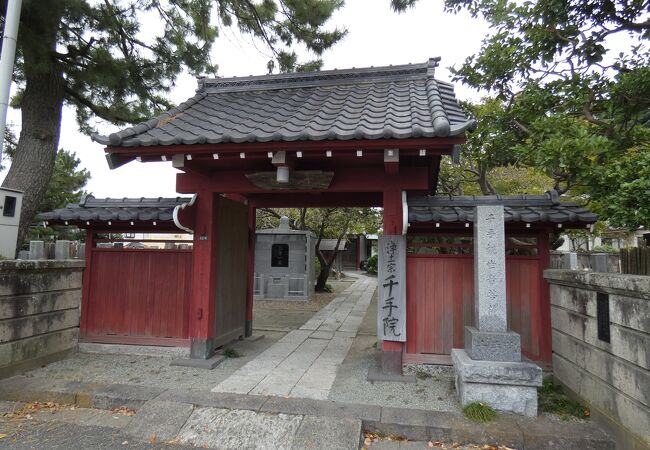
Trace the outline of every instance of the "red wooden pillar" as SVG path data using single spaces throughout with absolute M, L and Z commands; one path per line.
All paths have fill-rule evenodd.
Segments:
M 83 338 L 87 332 L 88 310 L 90 289 L 92 262 L 92 249 L 94 245 L 94 233 L 91 228 L 86 230 L 85 249 L 85 266 L 82 281 L 82 299 L 80 317 L 80 334 Z
M 550 294 L 549 284 L 544 277 L 543 273 L 545 269 L 550 268 L 550 253 L 549 230 L 543 230 L 538 236 L 538 243 L 540 255 L 540 275 L 540 331 L 540 356 L 543 361 L 550 363 L 552 362 L 552 338 L 551 317 Z
M 383 228 L 384 234 L 391 235 L 397 235 L 402 234 L 403 223 L 402 208 L 402 193 L 398 186 L 389 186 L 384 190 L 383 197 Z M 403 343 L 394 341 L 382 341 L 382 355 L 381 360 L 383 373 L 402 374 L 402 359 Z
M 214 350 L 216 295 L 217 251 L 218 242 L 217 229 L 217 194 L 209 191 L 198 191 L 195 204 L 195 226 L 193 244 L 193 263 L 192 294 L 190 304 L 189 326 L 190 348 L 190 358 L 209 359 L 213 354 Z
M 253 315 L 254 293 L 254 266 L 256 237 L 256 208 L 249 204 L 248 213 L 248 254 L 247 285 L 246 308 L 245 337 L 250 337 L 253 333 Z

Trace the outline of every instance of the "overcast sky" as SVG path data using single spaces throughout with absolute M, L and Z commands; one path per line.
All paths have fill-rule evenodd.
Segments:
M 439 56 L 443 59 L 435 77 L 450 81 L 449 66 L 460 65 L 466 57 L 477 52 L 488 28 L 485 22 L 465 14 L 452 15 L 443 13 L 443 1 L 421 0 L 415 8 L 399 15 L 391 11 L 388 0 L 346 0 L 346 4 L 331 20 L 331 26 L 345 26 L 349 32 L 345 39 L 323 55 L 325 69 L 377 66 L 425 62 L 429 57 Z M 132 162 L 110 171 L 105 160 L 103 147 L 79 132 L 72 108 L 64 108 L 60 147 L 74 151 L 92 175 L 86 190 L 98 197 L 175 196 L 175 170 L 171 168 L 171 162 L 149 163 Z M 219 65 L 219 75 L 225 77 L 266 74 L 269 55 L 261 44 L 253 42 L 250 37 L 243 37 L 232 30 L 222 30 L 213 50 L 213 61 Z M 171 100 L 177 104 L 194 95 L 197 83 L 191 76 L 183 76 L 171 94 Z M 460 99 L 478 99 L 478 93 L 457 84 L 456 93 Z M 10 109 L 7 119 L 19 133 L 20 111 Z M 116 126 L 106 126 L 99 129 L 108 133 L 118 130 Z

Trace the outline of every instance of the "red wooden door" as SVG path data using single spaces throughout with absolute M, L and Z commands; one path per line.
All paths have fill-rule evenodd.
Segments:
M 407 259 L 407 338 L 406 353 L 450 355 L 452 348 L 462 347 L 464 326 L 473 323 L 473 257 L 451 255 L 413 256 L 409 255 Z
M 84 341 L 167 345 L 185 345 L 188 337 L 188 319 L 192 269 L 192 250 L 164 249 L 129 249 L 93 248 L 91 254 L 90 273 L 88 279 L 87 298 L 82 307 L 81 336 Z
M 407 258 L 407 340 L 405 348 L 406 355 L 449 355 L 452 348 L 464 348 L 464 326 L 474 324 L 474 279 L 473 254 L 448 254 L 410 253 Z M 521 335 L 522 352 L 532 360 L 541 360 L 541 278 L 540 258 L 536 256 L 506 256 L 506 297 L 508 312 L 508 327 Z M 407 357 L 407 360 L 427 362 L 427 358 Z M 465 244 L 459 244 L 456 248 L 470 248 Z

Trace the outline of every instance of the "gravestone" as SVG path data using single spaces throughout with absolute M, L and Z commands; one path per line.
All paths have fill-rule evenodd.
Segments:
M 589 258 L 592 271 L 596 272 L 600 272 L 604 273 L 609 272 L 609 255 L 606 253 L 595 253 L 591 254 Z
M 84 243 L 79 243 L 78 247 L 77 248 L 77 253 L 76 258 L 81 259 L 85 259 L 85 252 L 86 244 Z
M 71 241 L 67 240 L 58 240 L 55 244 L 55 258 L 53 259 L 60 260 L 66 260 L 71 258 L 71 251 L 70 253 L 71 245 Z
M 498 410 L 529 416 L 537 416 L 537 387 L 542 385 L 542 371 L 538 366 L 528 361 L 522 361 L 520 338 L 519 334 L 507 329 L 507 318 L 504 219 L 503 205 L 483 205 L 475 207 L 474 224 L 475 308 L 475 326 L 465 327 L 465 349 L 452 349 L 452 359 L 456 375 L 456 386 L 462 406 L 475 402 L 483 402 Z
M 30 241 L 29 260 L 40 260 L 45 259 L 45 249 L 43 241 Z
M 18 259 L 21 260 L 28 260 L 30 255 L 28 250 L 20 250 L 18 254 Z
M 570 252 L 562 254 L 562 269 L 573 270 L 578 270 L 578 256 L 576 252 Z

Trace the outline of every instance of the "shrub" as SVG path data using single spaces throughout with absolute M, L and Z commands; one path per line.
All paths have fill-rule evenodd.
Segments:
M 223 355 L 227 358 L 238 358 L 242 356 L 238 351 L 232 348 L 225 348 L 223 351 Z
M 377 274 L 378 259 L 378 255 L 374 255 L 367 259 L 367 272 L 371 274 Z
M 562 419 L 566 419 L 570 416 L 581 418 L 586 418 L 590 416 L 590 410 L 579 403 L 568 398 L 564 393 L 562 388 L 559 384 L 555 384 L 551 378 L 548 378 L 543 381 L 543 386 L 538 389 L 538 400 L 540 408 L 543 412 L 547 412 L 559 415 Z
M 473 402 L 468 404 L 463 408 L 463 412 L 466 417 L 471 420 L 478 422 L 488 422 L 492 421 L 496 418 L 497 414 L 495 410 L 488 405 L 480 402 Z

